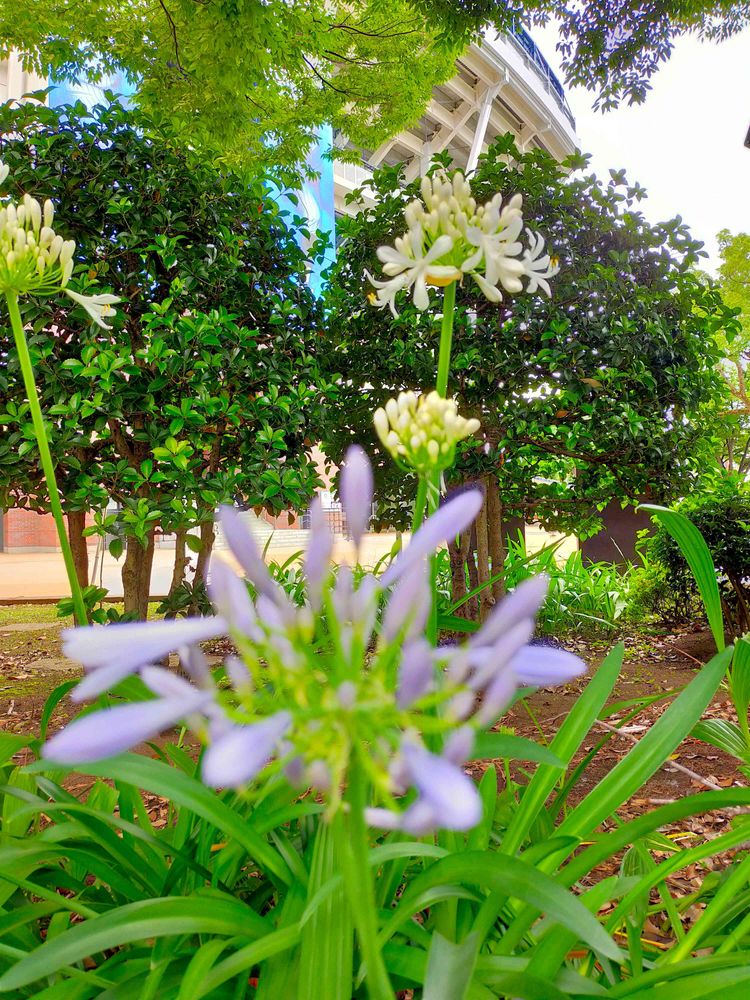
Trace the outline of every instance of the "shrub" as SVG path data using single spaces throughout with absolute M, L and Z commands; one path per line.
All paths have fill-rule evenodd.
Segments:
M 750 487 L 737 476 L 724 473 L 707 483 L 705 488 L 686 498 L 675 508 L 696 526 L 706 541 L 717 571 L 728 624 L 738 634 L 750 630 L 750 491 Z M 648 546 L 648 557 L 666 571 L 670 588 L 675 596 L 686 601 L 693 598 L 697 592 L 694 580 L 679 546 L 664 528 L 660 527 Z

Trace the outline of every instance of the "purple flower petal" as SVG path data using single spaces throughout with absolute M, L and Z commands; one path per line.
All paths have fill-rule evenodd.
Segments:
M 205 783 L 214 787 L 237 787 L 247 783 L 265 766 L 292 721 L 289 712 L 280 712 L 261 722 L 242 726 L 234 726 L 207 749 L 202 761 L 202 777 Z
M 494 722 L 510 704 L 518 687 L 518 679 L 511 666 L 506 665 L 503 669 L 499 670 L 483 694 L 482 703 L 475 716 L 477 723 L 483 726 L 487 726 Z
M 87 671 L 103 667 L 120 668 L 125 671 L 124 676 L 140 667 L 160 660 L 166 655 L 182 646 L 190 645 L 226 634 L 228 625 L 222 617 L 206 617 L 193 619 L 140 622 L 78 628 L 67 630 L 63 633 L 63 648 L 66 656 L 81 662 Z
M 549 578 L 542 573 L 521 582 L 517 587 L 496 606 L 481 629 L 470 638 L 470 645 L 475 646 L 480 645 L 484 646 L 493 644 L 505 631 L 522 619 L 535 619 L 538 612 L 545 599 L 549 585 Z
M 474 782 L 458 767 L 443 757 L 434 755 L 419 746 L 405 742 L 402 747 L 402 753 L 411 774 L 411 778 L 422 799 L 431 809 L 437 825 L 443 828 L 455 830 L 469 830 L 480 821 L 482 813 L 481 802 Z
M 189 699 L 193 697 L 197 689 L 189 682 L 171 671 L 155 666 L 148 666 L 141 669 L 140 674 L 142 679 L 148 688 L 156 695 L 163 698 L 180 698 Z
M 135 672 L 137 668 L 129 664 L 120 664 L 116 663 L 96 668 L 86 675 L 70 693 L 70 697 L 73 702 L 77 703 L 92 699 L 113 688 L 123 680 Z
M 418 639 L 403 647 L 401 664 L 399 670 L 398 685 L 396 699 L 400 708 L 406 708 L 429 691 L 432 685 L 434 677 L 434 670 L 432 654 L 432 647 L 423 639 Z
M 483 497 L 481 491 L 471 490 L 458 495 L 439 508 L 422 526 L 413 537 L 410 543 L 397 557 L 381 578 L 381 586 L 390 586 L 415 564 L 420 562 L 432 553 L 441 545 L 465 530 L 473 521 L 481 508 Z
M 528 619 L 517 622 L 491 646 L 475 648 L 469 648 L 468 652 L 470 665 L 474 668 L 468 682 L 474 690 L 481 690 L 489 684 L 498 671 L 504 669 L 520 650 L 526 646 L 533 634 L 535 626 L 533 620 Z
M 239 513 L 232 507 L 225 505 L 219 509 L 219 522 L 226 541 L 232 553 L 259 594 L 263 594 L 281 606 L 288 603 L 283 593 L 272 578 L 252 536 Z
M 365 809 L 365 819 L 368 825 L 379 829 L 392 830 L 401 829 L 402 814 L 383 808 L 369 807 Z
M 69 765 L 94 761 L 110 757 L 130 749 L 170 728 L 192 713 L 201 709 L 210 696 L 206 693 L 195 691 L 190 698 L 161 698 L 151 701 L 128 704 L 91 713 L 74 721 L 52 737 L 43 747 L 43 757 L 56 763 Z
M 432 599 L 429 574 L 429 564 L 425 561 L 414 563 L 401 577 L 392 592 L 384 612 L 381 633 L 384 642 L 391 642 L 405 630 L 404 641 L 408 641 L 422 632 L 430 611 Z
M 359 545 L 362 537 L 368 530 L 370 521 L 373 493 L 373 477 L 371 465 L 363 449 L 356 444 L 348 449 L 341 474 L 339 491 L 347 520 L 347 525 L 356 545 Z
M 460 765 L 470 758 L 475 742 L 475 732 L 471 726 L 466 725 L 458 728 L 451 733 L 443 748 L 442 756 L 450 762 L 456 765 Z
M 569 652 L 542 646 L 526 646 L 519 651 L 510 664 L 512 670 L 523 684 L 542 686 L 564 683 L 586 672 L 587 666 L 580 658 Z
M 310 519 L 311 529 L 310 540 L 305 554 L 304 569 L 307 585 L 307 594 L 310 605 L 315 611 L 319 608 L 323 585 L 330 571 L 330 559 L 333 547 L 333 538 L 328 526 L 322 507 L 320 498 L 316 497 L 310 507 Z
M 220 615 L 228 621 L 232 629 L 247 636 L 257 642 L 261 638 L 254 607 L 244 580 L 239 577 L 223 559 L 212 558 L 207 588 L 210 599 Z

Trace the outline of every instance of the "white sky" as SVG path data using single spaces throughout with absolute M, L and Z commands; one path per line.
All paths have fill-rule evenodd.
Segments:
M 652 89 L 644 104 L 603 113 L 592 111 L 593 96 L 584 89 L 566 89 L 583 152 L 593 153 L 592 165 L 599 177 L 608 178 L 608 168 L 626 168 L 628 177 L 646 187 L 649 197 L 639 205 L 648 219 L 656 223 L 681 214 L 695 238 L 703 241 L 710 256 L 703 266 L 713 271 L 719 262 L 715 236 L 720 229 L 750 232 L 750 150 L 743 145 L 750 121 L 750 29 L 721 44 L 701 43 L 691 37 L 678 40 L 671 58 L 652 79 Z M 558 34 L 552 24 L 543 29 L 535 28 L 532 35 L 555 70 L 559 71 L 559 56 L 555 49 Z

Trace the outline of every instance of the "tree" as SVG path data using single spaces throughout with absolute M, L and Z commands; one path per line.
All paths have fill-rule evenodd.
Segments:
M 198 548 L 198 583 L 212 548 L 214 509 L 236 497 L 272 512 L 304 508 L 318 483 L 309 439 L 323 391 L 312 355 L 322 314 L 305 281 L 307 259 L 263 183 L 223 172 L 160 137 L 149 119 L 116 103 L 89 111 L 82 105 L 58 109 L 30 105 L 0 110 L 0 155 L 11 168 L 14 186 L 55 200 L 60 231 L 77 240 L 77 283 L 111 289 L 123 299 L 110 331 L 92 327 L 81 310 L 70 310 L 62 300 L 29 301 L 24 315 L 47 416 L 81 579 L 87 578 L 83 515 L 97 511 L 96 530 L 117 535 L 114 552 L 125 546 L 123 581 L 127 613 L 145 616 L 156 529 L 177 533 L 174 589 L 183 585 L 185 544 Z M 25 400 L 13 350 L 0 332 L 0 420 L 4 439 L 0 449 L 0 501 L 14 499 L 44 510 Z M 119 516 L 104 514 L 108 499 L 122 506 Z M 187 535 L 197 528 L 199 542 Z
M 737 0 L 593 0 L 584 4 L 573 0 L 289 0 L 195 1 L 191 0 L 123 0 L 115 5 L 93 0 L 61 5 L 57 0 L 16 0 L 0 5 L 0 53 L 13 48 L 24 53 L 27 66 L 45 75 L 51 67 L 59 77 L 73 81 L 119 71 L 138 84 L 138 103 L 189 142 L 225 159 L 294 165 L 303 161 L 321 124 L 330 123 L 362 148 L 372 148 L 419 118 L 435 86 L 453 74 L 456 56 L 488 24 L 503 32 L 556 17 L 560 23 L 560 48 L 567 81 L 597 91 L 597 103 L 607 108 L 624 99 L 636 103 L 646 99 L 650 78 L 670 55 L 675 39 L 689 32 L 714 40 L 736 33 L 750 21 L 750 6 Z
M 507 135 L 489 150 L 472 179 L 472 191 L 480 204 L 497 192 L 524 194 L 524 222 L 545 236 L 560 265 L 551 300 L 527 294 L 492 305 L 468 281 L 459 289 L 450 394 L 456 394 L 461 414 L 481 420 L 480 446 L 466 446 L 449 489 L 464 481 L 483 481 L 488 499 L 475 533 L 454 552 L 454 584 L 460 593 L 464 561 L 480 580 L 503 561 L 503 518 L 510 514 L 537 517 L 547 524 L 582 533 L 593 529 L 596 510 L 614 498 L 632 504 L 645 496 L 659 501 L 688 488 L 701 464 L 713 460 L 718 414 L 726 399 L 717 369 L 716 335 L 733 321 L 717 289 L 694 271 L 701 250 L 679 219 L 652 227 L 636 209 L 644 192 L 616 171 L 605 186 L 584 171 L 586 158 L 574 157 L 560 165 L 540 150 L 521 154 Z M 417 192 L 416 184 L 401 189 L 396 168 L 375 174 L 375 205 L 342 222 L 338 260 L 331 271 L 327 301 L 330 329 L 322 362 L 329 373 L 341 373 L 340 405 L 323 432 L 325 451 L 338 462 L 352 438 L 375 445 L 370 413 L 401 389 L 426 390 L 434 385 L 438 330 L 433 314 L 418 312 L 406 299 L 397 320 L 368 306 L 366 271 L 380 273 L 374 249 L 403 232 L 402 208 Z M 376 465 L 381 520 L 405 527 L 415 490 L 384 456 Z
M 199 146 L 222 158 L 248 163 L 298 165 L 316 140 L 316 129 L 325 123 L 342 130 L 358 145 L 371 148 L 417 119 L 430 99 L 432 87 L 450 77 L 463 41 L 436 43 L 436 30 L 405 0 L 335 0 L 285 0 L 199 3 L 194 0 L 126 0 L 112 5 L 93 0 L 61 5 L 54 0 L 18 0 L 11 5 L 0 5 L 0 44 L 23 52 L 27 65 L 46 75 L 50 66 L 60 78 L 74 80 L 122 71 L 137 85 L 139 104 L 194 146 Z
M 723 298 L 727 305 L 737 311 L 737 322 L 722 343 L 725 356 L 721 369 L 729 386 L 732 402 L 727 414 L 725 442 L 724 463 L 729 471 L 735 471 L 740 475 L 746 475 L 750 470 L 750 389 L 747 383 L 747 371 L 750 358 L 750 235 L 742 233 L 733 236 L 727 229 L 718 234 L 719 248 L 722 259 L 718 278 Z

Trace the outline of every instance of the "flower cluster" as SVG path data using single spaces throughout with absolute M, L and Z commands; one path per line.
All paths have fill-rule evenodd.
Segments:
M 194 620 L 168 620 L 72 630 L 65 635 L 66 655 L 83 662 L 87 674 L 74 693 L 78 700 L 96 696 L 137 670 L 154 698 L 112 707 L 79 718 L 48 741 L 43 754 L 51 760 L 70 765 L 117 754 L 183 720 L 208 743 L 202 762 L 202 779 L 212 786 L 243 786 L 259 775 L 318 789 L 336 810 L 353 761 L 367 773 L 373 792 L 367 819 L 373 825 L 420 835 L 436 828 L 467 830 L 481 819 L 479 793 L 461 765 L 471 757 L 476 730 L 492 724 L 507 707 L 519 685 L 560 683 L 583 672 L 584 664 L 570 653 L 528 644 L 534 630 L 534 618 L 547 589 L 544 577 L 530 579 L 504 600 L 465 646 L 434 649 L 423 637 L 431 603 L 429 559 L 434 550 L 471 524 L 483 500 L 474 490 L 451 499 L 426 522 L 381 576 L 355 574 L 345 566 L 333 572 L 330 562 L 333 541 L 319 505 L 313 506 L 311 538 L 305 558 L 307 601 L 294 607 L 270 575 L 239 514 L 230 507 L 221 511 L 221 528 L 233 555 L 246 574 L 252 589 L 222 560 L 212 562 L 210 591 L 218 616 Z M 367 526 L 372 497 L 372 470 L 363 451 L 351 448 L 342 475 L 341 496 L 357 546 Z M 220 635 L 230 635 L 238 652 L 213 674 L 197 644 Z M 155 665 L 176 648 L 191 682 Z
M 444 398 L 434 391 L 418 396 L 413 391 L 399 393 L 398 399 L 390 399 L 383 408 L 378 408 L 373 415 L 373 421 L 380 440 L 397 463 L 407 465 L 422 475 L 432 470 L 442 471 L 453 464 L 457 443 L 475 433 L 481 425 L 476 418 L 467 419 L 459 416 L 456 401 Z
M 544 238 L 527 230 L 530 245 L 526 248 L 520 239 L 523 229 L 522 198 L 517 193 L 505 205 L 499 193 L 482 206 L 472 197 L 470 184 L 458 170 L 451 177 L 441 169 L 421 181 L 421 198 L 409 203 L 403 212 L 408 232 L 395 240 L 395 247 L 382 246 L 376 251 L 388 280 L 380 281 L 366 275 L 378 292 L 371 297 L 380 308 L 387 306 L 396 317 L 395 298 L 400 291 L 413 288 L 413 303 L 419 310 L 426 310 L 429 304 L 428 285 L 445 286 L 470 274 L 488 301 L 499 302 L 503 291 L 515 295 L 525 289 L 532 293 L 541 288 L 550 295 L 548 280 L 559 270 L 544 249 Z
M 74 261 L 75 241 L 63 239 L 53 228 L 54 206 L 48 198 L 43 204 L 26 193 L 19 203 L 10 202 L 0 207 L 0 291 L 4 293 L 50 295 L 62 290 L 75 302 L 82 306 L 98 325 L 109 329 L 102 317 L 114 314 L 113 305 L 120 300 L 115 296 L 106 294 L 88 296 L 77 293 L 66 287 L 73 271 Z M 8 166 L 0 162 L 0 184 L 7 179 L 9 172 Z

